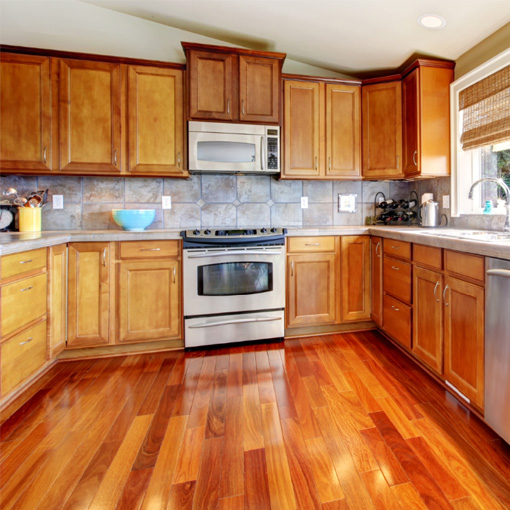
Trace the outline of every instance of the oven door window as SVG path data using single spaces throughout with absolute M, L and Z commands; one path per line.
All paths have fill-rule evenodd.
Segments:
M 236 163 L 251 163 L 255 161 L 256 149 L 255 143 L 230 142 L 224 141 L 201 141 L 197 143 L 197 160 L 205 162 Z
M 203 296 L 226 296 L 255 294 L 273 291 L 273 264 L 264 262 L 226 262 L 222 263 L 200 266 L 197 268 L 198 274 L 198 295 Z

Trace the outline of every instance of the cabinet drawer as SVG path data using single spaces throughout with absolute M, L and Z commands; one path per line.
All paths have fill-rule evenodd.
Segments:
M 1 345 L 1 392 L 3 396 L 24 379 L 29 376 L 45 363 L 46 359 L 46 320 L 15 336 Z
M 4 337 L 34 320 L 46 314 L 46 288 L 47 284 L 46 277 L 46 273 L 43 274 L 21 280 L 2 286 L 1 295 L 1 333 Z
M 404 346 L 409 349 L 411 348 L 411 307 L 410 307 L 395 299 L 387 295 L 385 295 L 383 299 L 383 329 L 396 340 Z
M 448 273 L 465 279 L 472 280 L 483 285 L 485 281 L 485 261 L 483 256 L 468 254 L 449 250 L 445 250 L 445 268 Z
M 288 253 L 311 252 L 331 252 L 335 251 L 335 236 L 318 236 L 316 237 L 292 237 L 288 238 Z
M 400 261 L 387 256 L 385 256 L 383 263 L 383 273 L 384 291 L 398 299 L 407 303 L 411 303 L 412 295 L 412 289 L 411 264 L 406 262 Z
M 384 253 L 396 257 L 407 260 L 411 260 L 411 243 L 407 242 L 394 240 L 390 239 L 384 239 L 383 244 L 383 249 Z
M 426 246 L 418 244 L 413 244 L 413 261 L 417 264 L 421 266 L 428 267 L 433 269 L 442 270 L 442 250 L 441 248 Z
M 132 241 L 120 242 L 120 249 L 119 251 L 121 259 L 147 259 L 156 258 L 177 257 L 179 254 L 179 241 L 169 240 L 171 241 Z
M 42 248 L 40 249 L 3 256 L 1 259 L 1 277 L 4 279 L 37 269 L 46 267 L 46 248 Z

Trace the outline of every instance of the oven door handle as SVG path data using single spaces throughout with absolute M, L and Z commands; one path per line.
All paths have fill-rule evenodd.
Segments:
M 188 259 L 197 258 L 204 258 L 215 257 L 228 256 L 251 255 L 280 255 L 283 253 L 280 251 L 265 251 L 261 250 L 257 251 L 245 251 L 238 250 L 234 251 L 211 252 L 207 253 L 188 253 L 187 256 Z
M 282 317 L 261 317 L 257 318 L 248 318 L 229 320 L 217 321 L 213 322 L 201 323 L 193 325 L 188 326 L 189 329 L 205 328 L 219 326 L 246 323 L 266 322 L 273 321 L 282 320 Z

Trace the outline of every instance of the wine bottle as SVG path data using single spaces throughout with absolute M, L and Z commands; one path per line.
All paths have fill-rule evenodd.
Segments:
M 412 220 L 416 218 L 417 215 L 415 211 L 407 211 L 402 214 L 402 221 L 407 222 Z
M 406 200 L 400 200 L 399 202 L 399 206 L 403 209 L 410 209 L 415 207 L 417 203 L 415 199 L 412 199 L 408 201 Z
M 394 202 L 394 200 L 390 199 L 389 199 L 379 203 L 377 207 L 378 207 L 384 210 L 390 208 Z

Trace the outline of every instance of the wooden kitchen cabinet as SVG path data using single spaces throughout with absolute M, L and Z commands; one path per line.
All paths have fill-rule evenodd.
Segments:
M 60 59 L 59 64 L 59 118 L 60 140 L 60 170 L 83 173 L 103 173 L 113 174 L 121 172 L 121 64 L 93 61 Z
M 362 90 L 363 118 L 362 122 L 363 130 L 363 177 L 372 179 L 379 178 L 403 178 L 402 159 L 402 88 L 400 80 L 383 83 L 378 83 L 363 85 Z
M 480 409 L 484 408 L 484 328 L 485 318 L 484 289 L 479 286 L 459 279 L 445 276 L 445 290 L 444 312 L 445 316 L 444 327 L 444 378 Z
M 187 55 L 189 82 L 189 118 L 199 120 L 216 120 L 278 124 L 280 119 L 280 88 L 281 70 L 285 54 L 244 50 L 240 49 L 189 43 L 181 43 Z
M 110 343 L 109 331 L 110 311 L 110 243 L 100 242 L 90 243 L 70 243 L 68 250 L 68 323 L 67 344 L 68 348 L 104 345 Z
M 53 246 L 48 249 L 48 323 L 48 359 L 53 359 L 65 348 L 66 344 L 67 282 L 67 246 L 64 244 Z
M 24 55 L 5 53 L 0 53 L 0 171 L 22 171 L 45 172 L 50 171 L 52 166 L 51 121 L 52 120 L 50 70 L 51 61 L 50 57 Z
M 371 316 L 370 295 L 370 238 L 367 236 L 341 236 L 341 249 L 340 253 L 341 267 L 340 271 L 341 277 L 341 322 L 354 321 L 369 320 Z
M 370 252 L 371 268 L 371 318 L 380 328 L 383 324 L 383 267 L 382 244 L 382 238 L 378 237 L 371 237 L 371 248 Z
M 453 63 L 442 61 L 418 60 L 415 68 L 402 79 L 403 133 L 403 170 L 406 177 L 421 176 L 441 176 L 450 175 L 450 84 L 453 80 Z
M 442 296 L 443 290 L 443 277 L 441 273 L 420 267 L 415 267 L 413 274 L 413 337 L 412 350 L 413 354 L 440 376 L 443 371 L 443 300 Z
M 126 258 L 118 263 L 117 286 L 116 297 L 117 301 L 118 343 L 139 342 L 182 338 L 181 302 L 181 261 L 178 241 L 144 241 L 140 242 L 120 242 L 120 258 Z M 175 253 L 174 258 L 169 258 L 168 253 Z
M 179 70 L 146 66 L 128 66 L 128 172 L 135 174 L 175 175 L 182 176 L 188 173 L 184 169 L 184 136 L 185 130 L 183 112 L 183 72 Z
M 295 327 L 337 323 L 338 292 L 337 285 L 338 279 L 338 262 L 339 238 L 329 237 L 297 237 L 288 239 L 286 321 L 288 327 Z
M 282 178 L 340 179 L 344 178 L 355 179 L 360 177 L 361 141 L 361 102 L 360 86 L 354 85 L 324 83 L 296 80 L 284 80 L 284 166 L 282 172 Z

